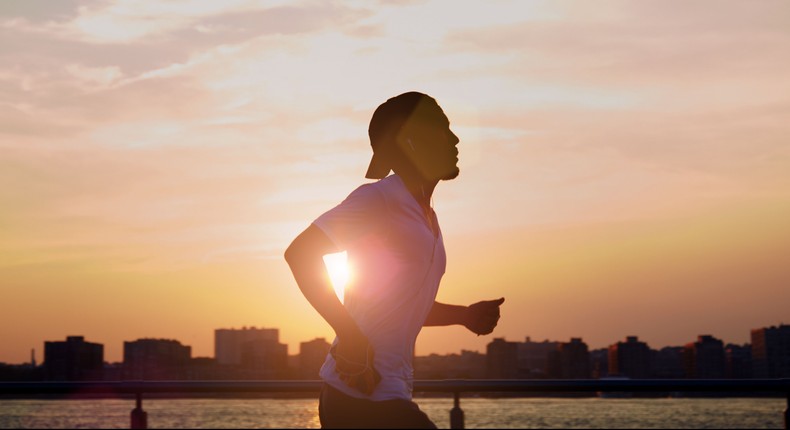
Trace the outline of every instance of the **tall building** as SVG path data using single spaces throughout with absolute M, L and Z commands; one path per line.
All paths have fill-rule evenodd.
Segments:
M 530 379 L 546 378 L 549 365 L 549 355 L 556 351 L 560 343 L 546 340 L 539 342 L 532 341 L 530 337 L 526 337 L 524 342 L 517 343 L 518 371 L 518 377 Z
M 65 341 L 46 341 L 44 351 L 44 368 L 45 378 L 49 380 L 75 381 L 88 380 L 102 380 L 103 358 L 103 344 L 86 342 L 83 336 L 68 336 Z
M 751 379 L 753 374 L 752 355 L 751 345 L 749 344 L 741 345 L 729 344 L 726 345 L 724 350 L 725 354 L 725 374 L 727 379 Z
M 284 344 L 268 339 L 254 339 L 246 341 L 242 344 L 241 367 L 242 374 L 245 379 L 290 379 L 290 375 L 288 365 L 288 345 Z
M 684 347 L 676 346 L 668 346 L 656 351 L 652 351 L 653 359 L 652 357 L 653 377 L 659 379 L 681 379 L 686 377 L 686 367 L 684 359 Z
M 504 338 L 496 338 L 487 345 L 486 364 L 486 376 L 490 379 L 515 379 L 519 377 L 518 370 L 518 343 L 506 341 Z
M 590 354 L 587 344 L 583 342 L 581 338 L 571 338 L 570 342 L 559 343 L 556 349 L 549 354 L 548 374 L 551 378 L 564 379 L 587 379 L 591 377 L 590 364 Z
M 287 345 L 279 343 L 279 329 L 244 327 L 240 329 L 215 329 L 215 345 L 216 363 L 224 377 L 230 379 L 276 379 L 293 377 L 289 373 Z
M 603 378 L 607 377 L 609 369 L 608 362 L 608 348 L 602 348 L 590 351 L 590 361 L 591 377 L 596 379 Z
M 694 379 L 720 379 L 725 377 L 725 365 L 724 346 L 722 341 L 710 335 L 700 335 L 696 342 L 688 343 L 684 348 L 684 360 L 686 372 L 686 377 Z
M 778 327 L 774 326 L 755 329 L 751 330 L 751 340 L 753 371 L 753 377 L 758 378 L 790 378 L 790 325 L 783 324 Z
M 191 359 L 191 347 L 182 345 L 179 341 L 166 339 L 139 339 L 135 341 L 124 341 L 123 378 L 129 380 L 171 380 L 186 379 Z
M 648 345 L 644 342 L 639 341 L 637 336 L 628 336 L 625 342 L 619 342 L 610 346 L 608 360 L 610 376 L 623 376 L 634 379 L 642 379 L 649 378 L 652 372 L 651 365 L 651 351 Z
M 242 355 L 243 345 L 247 342 L 253 341 L 274 342 L 279 342 L 279 329 L 272 329 L 249 327 L 244 327 L 241 329 L 215 329 L 215 357 L 217 365 L 238 365 L 242 364 Z
M 324 338 L 317 338 L 310 341 L 300 343 L 299 360 L 299 377 L 303 379 L 319 379 L 318 373 L 324 362 L 331 346 Z

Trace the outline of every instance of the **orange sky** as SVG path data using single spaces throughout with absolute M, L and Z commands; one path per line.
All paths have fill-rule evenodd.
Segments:
M 750 329 L 788 322 L 790 293 L 790 78 L 790 3 L 783 0 L 674 2 L 586 1 L 249 1 L 19 1 L 0 1 L 0 362 L 26 362 L 33 347 L 41 361 L 44 341 L 79 335 L 104 344 L 107 361 L 121 360 L 123 341 L 145 337 L 174 338 L 192 347 L 194 356 L 213 356 L 213 329 L 247 326 L 277 327 L 293 355 L 301 342 L 332 333 L 299 292 L 281 255 L 292 238 L 362 182 L 370 154 L 366 125 L 377 104 L 403 91 L 418 90 L 437 97 L 460 140 L 460 178 L 439 185 L 434 200 L 447 244 L 448 267 L 438 299 L 461 304 L 505 296 L 502 320 L 493 335 L 511 340 L 581 337 L 594 349 L 635 334 L 655 348 L 683 344 L 707 333 L 733 343 L 748 342 Z M 459 327 L 426 329 L 418 340 L 417 354 L 483 350 L 492 337 L 477 337 Z

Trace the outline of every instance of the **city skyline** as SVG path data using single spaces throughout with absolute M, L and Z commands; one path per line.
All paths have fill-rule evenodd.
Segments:
M 492 335 L 485 336 L 486 342 L 482 350 L 460 349 L 456 351 L 449 351 L 441 354 L 432 352 L 421 354 L 417 351 L 416 356 L 459 354 L 465 351 L 485 354 L 486 346 L 496 339 L 504 340 L 510 342 L 521 342 L 526 341 L 542 343 L 558 343 L 576 340 L 584 341 L 589 346 L 590 350 L 600 350 L 607 349 L 617 343 L 630 338 L 636 338 L 657 350 L 664 348 L 679 347 L 694 341 L 703 336 L 710 336 L 721 339 L 725 344 L 742 345 L 749 344 L 751 339 L 746 342 L 734 342 L 719 337 L 714 333 L 700 333 L 691 338 L 677 344 L 669 345 L 655 345 L 634 333 L 615 339 L 606 345 L 598 346 L 591 345 L 581 336 L 572 336 L 567 339 L 551 339 L 547 338 L 540 340 L 526 334 L 519 339 L 509 339 L 505 337 Z M 290 344 L 282 342 L 280 329 L 276 327 L 243 326 L 238 328 L 228 327 L 215 329 L 212 337 L 216 340 L 217 331 L 238 331 L 251 330 L 274 331 L 278 342 L 288 345 L 287 352 L 289 356 L 298 355 L 298 345 L 307 342 L 323 339 L 331 343 L 332 339 L 318 336 L 301 340 L 296 343 L 297 348 L 292 349 Z M 103 345 L 105 353 L 105 362 L 112 363 L 118 363 L 123 362 L 123 349 L 121 349 L 120 360 L 107 359 L 107 344 L 84 333 L 64 335 L 60 337 L 79 337 L 91 342 Z M 8 362 L 0 361 L 2 363 L 15 365 L 29 363 L 33 358 L 33 351 L 37 354 L 35 358 L 38 363 L 42 361 L 44 348 L 32 348 L 27 351 L 27 361 L 15 362 Z M 134 341 L 146 340 L 169 341 L 175 341 L 194 351 L 193 346 L 176 338 L 155 337 L 137 337 Z M 191 355 L 195 358 L 216 358 L 213 353 L 217 347 L 215 343 L 212 347 L 212 354 L 203 354 L 197 353 Z M 784 323 L 760 327 L 762 328 L 778 326 L 785 327 Z M 126 339 L 122 341 L 121 347 L 132 341 L 132 339 Z M 41 341 L 42 345 L 48 342 L 54 341 L 54 338 Z M 753 328 L 749 330 L 750 336 L 752 331 L 759 329 Z
M 315 219 L 361 185 L 372 152 L 366 130 L 374 109 L 388 98 L 409 90 L 435 96 L 459 139 L 459 178 L 439 184 L 433 197 L 447 252 L 447 268 L 437 298 L 440 302 L 465 305 L 505 297 L 494 337 L 553 339 L 580 337 L 594 347 L 634 334 L 654 345 L 677 345 L 706 332 L 742 345 L 749 338 L 748 329 L 786 322 L 790 292 L 790 78 L 790 3 L 785 0 L 665 2 L 542 0 L 446 1 L 181 0 L 177 1 L 7 0 L 0 2 L 0 310 L 0 362 L 22 362 L 45 340 L 78 333 L 106 344 L 108 357 L 120 357 L 124 339 L 159 337 L 183 340 L 200 356 L 210 355 L 214 327 L 280 326 L 283 342 L 294 348 L 301 339 L 332 336 L 332 330 L 302 296 L 282 255 L 290 242 Z M 415 347 L 419 354 L 483 349 L 489 340 L 458 327 L 425 328 Z
M 751 343 L 740 345 L 728 343 L 712 335 L 700 335 L 694 340 L 681 345 L 655 348 L 633 335 L 611 344 L 607 348 L 593 349 L 581 338 L 572 338 L 567 341 L 534 341 L 527 336 L 522 342 L 496 338 L 487 343 L 485 353 L 465 350 L 451 354 L 414 355 L 413 360 L 414 378 L 421 379 L 579 379 L 618 377 L 637 379 L 747 379 L 786 378 L 790 373 L 790 324 L 751 329 Z M 289 354 L 287 345 L 280 342 L 278 328 L 244 327 L 240 329 L 215 329 L 215 357 L 192 357 L 192 347 L 173 339 L 140 339 L 123 342 L 123 362 L 108 362 L 104 356 L 104 345 L 86 340 L 84 336 L 67 336 L 65 340 L 45 342 L 44 361 L 38 366 L 33 353 L 30 363 L 12 364 L 0 363 L 0 381 L 30 381 L 53 380 L 59 381 L 182 380 L 237 380 L 316 379 L 332 345 L 322 337 L 300 343 L 298 354 Z

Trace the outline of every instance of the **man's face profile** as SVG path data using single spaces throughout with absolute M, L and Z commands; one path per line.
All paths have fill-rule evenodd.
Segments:
M 425 179 L 432 180 L 448 180 L 456 178 L 460 171 L 457 165 L 459 152 L 457 146 L 459 139 L 451 130 L 449 120 L 438 105 L 434 103 L 423 102 L 415 111 L 411 118 L 406 122 L 397 137 L 398 143 L 402 151 Z

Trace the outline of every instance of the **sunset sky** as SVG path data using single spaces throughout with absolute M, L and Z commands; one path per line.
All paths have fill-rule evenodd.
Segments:
M 373 109 L 388 98 L 411 89 L 427 93 L 439 101 L 459 139 L 461 176 L 438 186 L 433 201 L 444 232 L 448 263 L 438 300 L 459 305 L 505 296 L 500 324 L 492 335 L 478 337 L 459 327 L 426 328 L 417 341 L 417 355 L 481 350 L 496 336 L 512 341 L 581 338 L 592 348 L 601 348 L 635 334 L 654 348 L 684 344 L 705 333 L 736 344 L 750 341 L 750 329 L 790 322 L 790 3 L 786 1 L 395 1 L 3 0 L 0 11 L 0 362 L 28 362 L 32 348 L 42 362 L 44 341 L 80 335 L 104 345 L 106 361 L 121 361 L 123 341 L 147 337 L 176 339 L 192 347 L 193 356 L 213 356 L 214 328 L 277 327 L 291 354 L 298 353 L 299 343 L 333 334 L 300 293 L 282 256 L 292 238 L 363 182 L 371 152 L 366 130 Z

